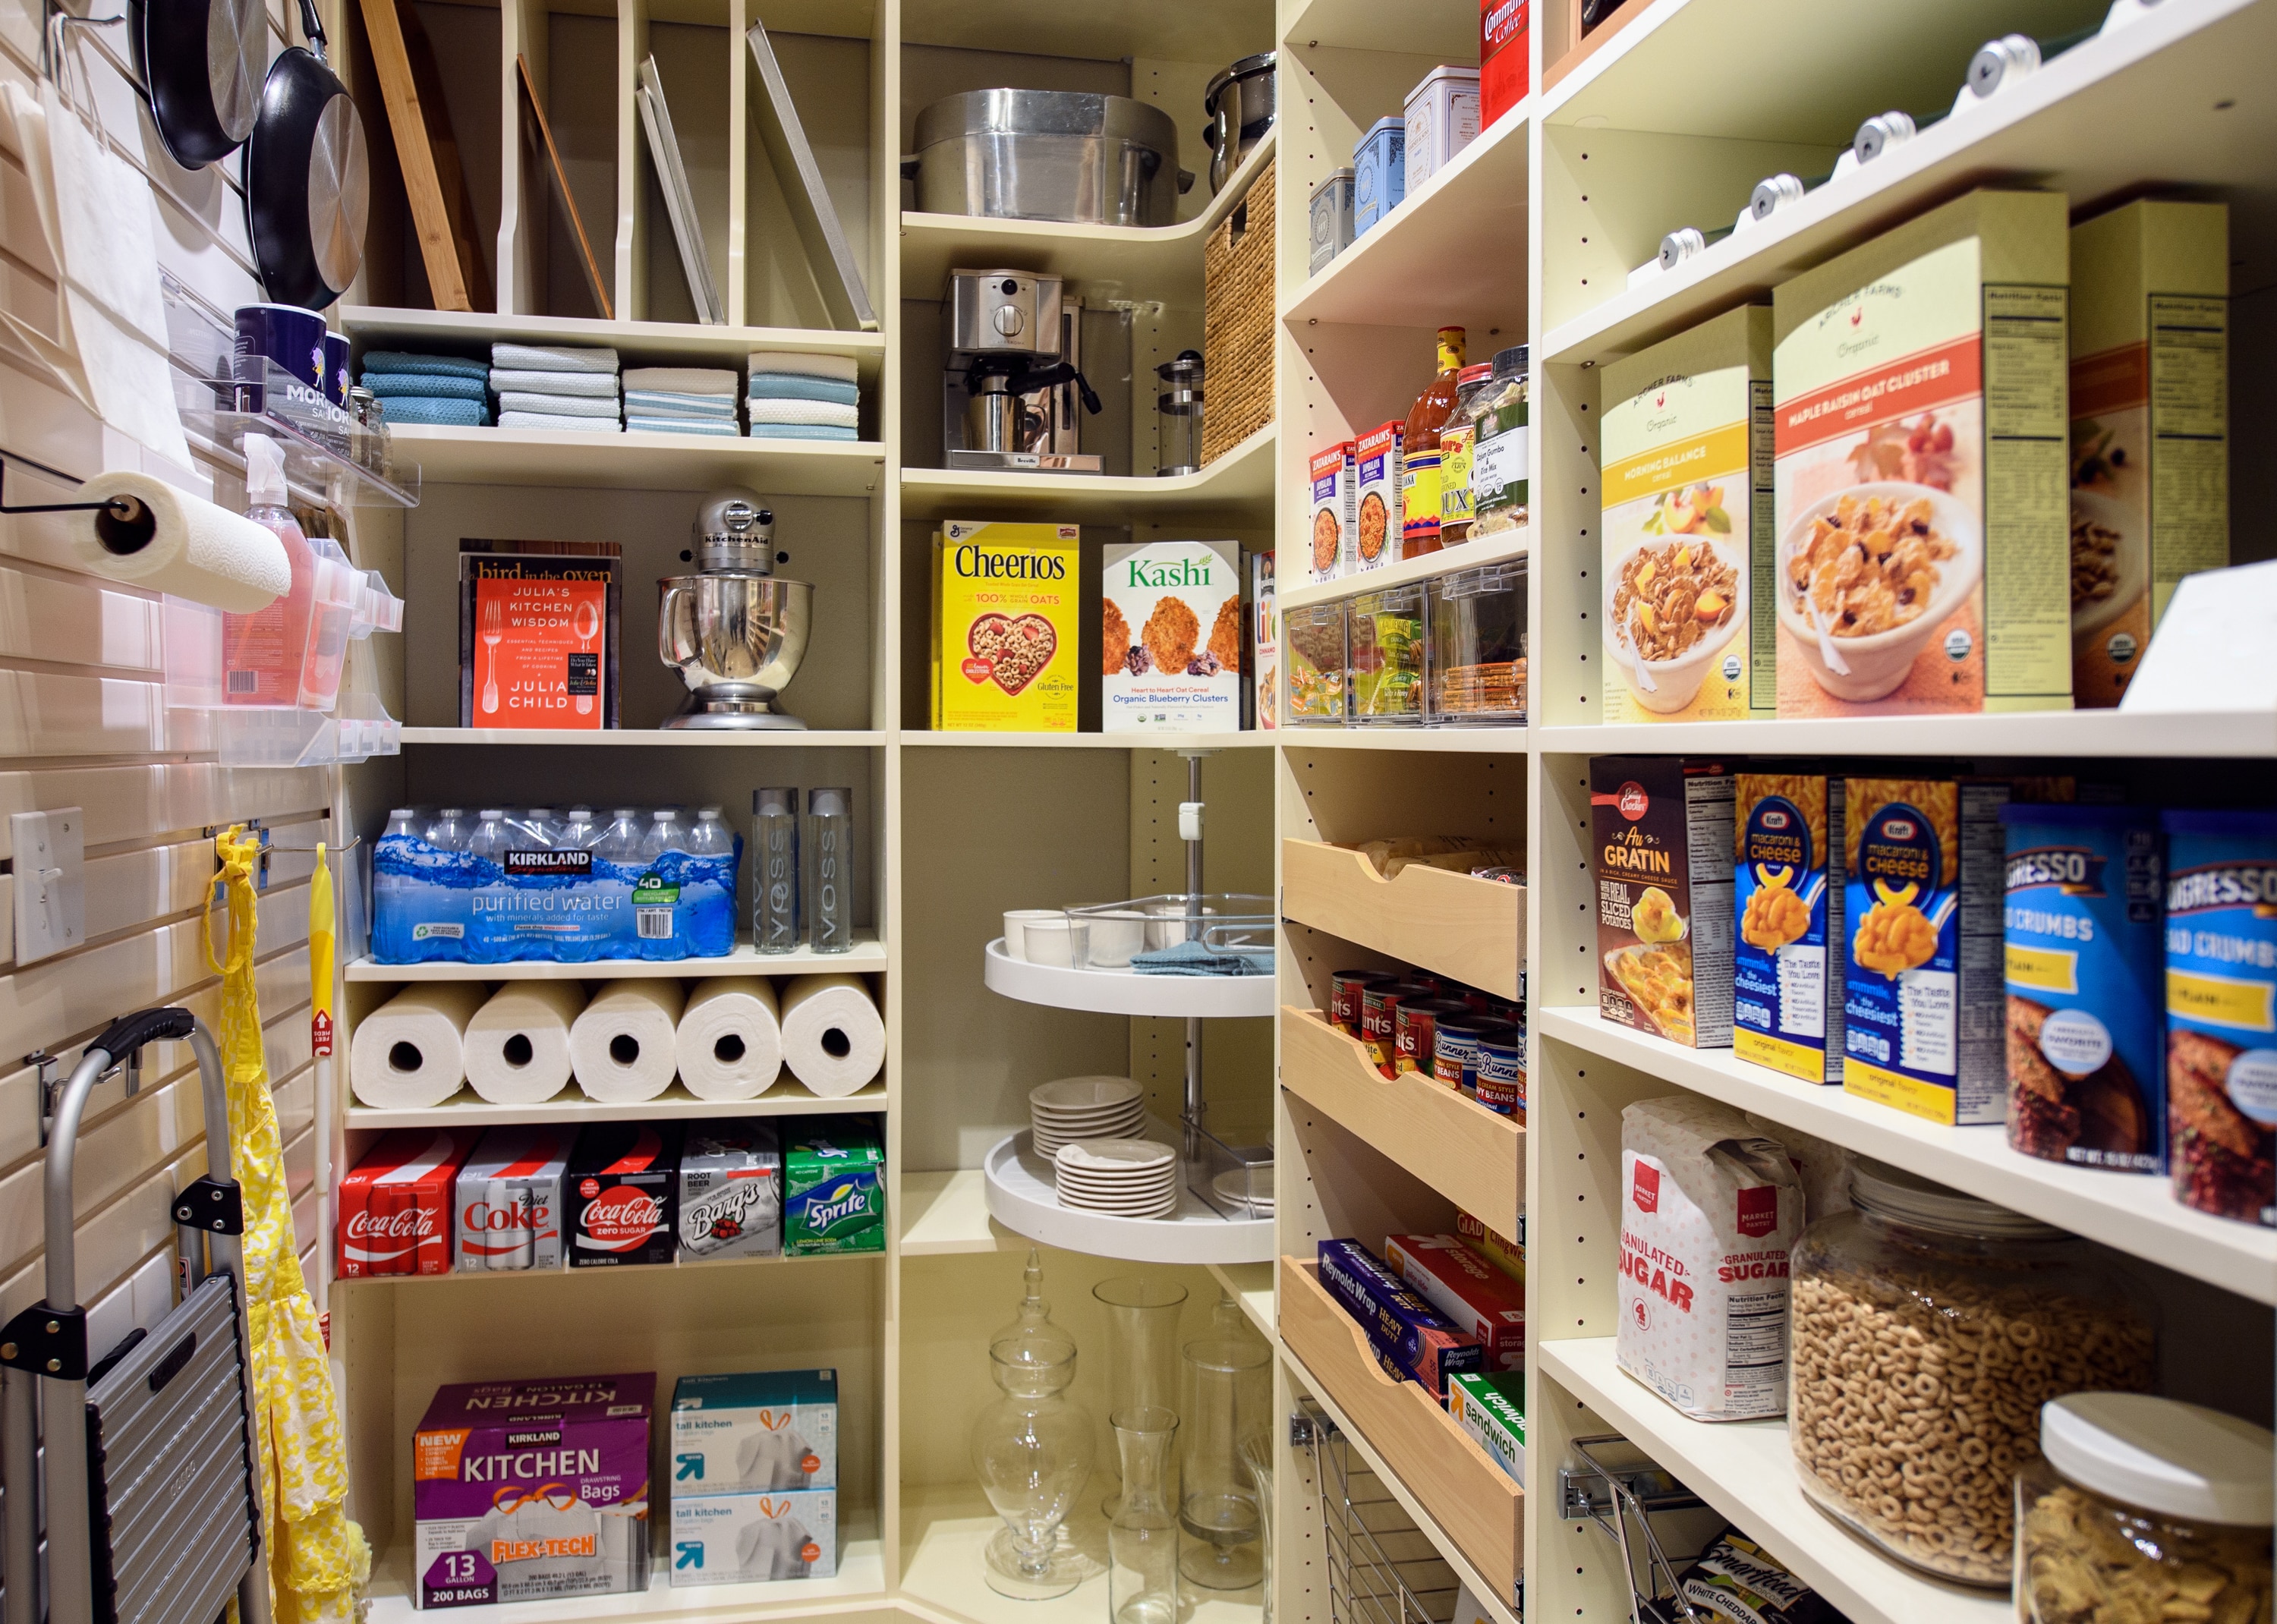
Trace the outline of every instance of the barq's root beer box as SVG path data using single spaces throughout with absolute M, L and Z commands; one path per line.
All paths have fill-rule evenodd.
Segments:
M 1600 757 L 1591 767 L 1592 831 L 1599 907 L 1600 1011 L 1604 1019 L 1693 1048 L 1729 1047 L 1732 1041 L 1733 822 L 1734 778 L 1720 762 L 1675 757 Z
M 935 541 L 931 725 L 937 731 L 1076 732 L 1078 725 L 1078 616 L 1081 582 L 1078 526 L 948 520 Z
M 2072 703 L 2067 511 L 2068 236 L 2062 194 L 1984 190 L 1956 199 L 1776 288 L 1774 295 L 1778 715 L 1786 717 L 2066 709 Z
M 2072 229 L 2070 588 L 2074 699 L 2082 707 L 2117 705 L 2181 578 L 2229 564 L 2228 395 L 2228 219 L 2223 204 L 2141 201 L 2088 220 Z
M 1771 473 L 1771 310 L 1744 306 L 1605 368 L 1602 539 L 1606 719 L 1614 723 L 1773 717 L 1776 688 L 1771 573 L 1773 521 Z
M 616 543 L 478 539 L 460 541 L 460 725 L 466 727 L 534 728 L 569 731 L 613 729 L 619 725 L 618 649 L 621 580 L 620 549 Z
M 1240 730 L 1244 645 L 1239 550 L 1232 541 L 1162 541 L 1105 548 L 1102 577 L 1101 727 L 1103 732 L 1237 732 Z
M 1844 778 L 1800 764 L 1778 774 L 1742 772 L 1737 776 L 1733 1045 L 1735 1056 L 1811 1083 L 1840 1082 L 1844 1065 L 1845 900 Z

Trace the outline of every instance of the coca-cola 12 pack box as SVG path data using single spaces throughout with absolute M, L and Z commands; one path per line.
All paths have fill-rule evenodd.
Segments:
M 390 1130 L 341 1180 L 339 1192 L 339 1273 L 341 1278 L 443 1274 L 451 1272 L 453 1182 L 474 1140 L 473 1132 L 439 1127 Z
M 562 1266 L 563 1179 L 572 1139 L 571 1129 L 552 1124 L 494 1127 L 484 1133 L 458 1172 L 454 1203 L 456 1268 L 461 1271 L 548 1270 Z
M 671 1123 L 611 1122 L 590 1125 L 579 1133 L 564 1176 L 569 1266 L 575 1268 L 669 1264 L 674 1258 L 682 1126 Z
M 694 1123 L 688 1127 L 679 1164 L 679 1208 L 677 1227 L 681 1253 L 696 1259 L 773 1256 L 781 1252 L 782 1174 L 778 1139 L 774 1127 L 762 1119 L 735 1119 Z

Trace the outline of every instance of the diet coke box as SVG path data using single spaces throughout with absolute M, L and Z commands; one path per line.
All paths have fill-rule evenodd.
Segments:
M 729 1119 L 690 1124 L 679 1165 L 679 1245 L 682 1256 L 696 1258 L 773 1256 L 781 1251 L 781 1162 L 775 1128 L 763 1120 Z
M 568 1264 L 575 1268 L 668 1264 L 674 1257 L 682 1127 L 673 1123 L 613 1122 L 591 1125 L 579 1134 L 564 1176 L 566 1232 L 569 1239 Z
M 341 1278 L 444 1274 L 451 1271 L 453 1186 L 474 1139 L 472 1132 L 443 1128 L 390 1130 L 341 1181 L 339 1193 L 339 1273 Z
M 639 1374 L 458 1385 L 439 1388 L 414 1438 L 416 1604 L 423 1609 L 600 1594 L 644 1592 L 650 1577 L 651 1431 L 655 1377 Z
M 573 1134 L 565 1126 L 499 1126 L 484 1133 L 458 1173 L 454 1203 L 456 1267 L 460 1271 L 557 1270 L 562 1263 L 563 1179 Z

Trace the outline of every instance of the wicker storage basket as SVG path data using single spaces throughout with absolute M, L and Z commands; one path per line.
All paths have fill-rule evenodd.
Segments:
M 1202 459 L 1206 466 L 1274 420 L 1274 286 L 1276 158 L 1262 166 L 1244 199 L 1209 235 L 1205 252 L 1205 358 L 1207 376 Z

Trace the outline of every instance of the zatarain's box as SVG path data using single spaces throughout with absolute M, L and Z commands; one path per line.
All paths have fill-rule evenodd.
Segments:
M 414 1499 L 417 1606 L 441 1608 L 594 1594 L 644 1592 L 649 1578 L 650 1434 L 655 1376 L 640 1373 L 550 1380 L 453 1385 L 438 1389 L 415 1436 Z
M 1105 548 L 1102 580 L 1101 731 L 1234 732 L 1240 728 L 1243 657 L 1242 596 L 1238 545 L 1231 541 L 1164 541 Z
M 835 1370 L 802 1370 L 681 1377 L 674 1389 L 670 1418 L 670 1477 L 675 1495 L 834 1488 L 837 1460 L 837 1384 Z
M 1078 614 L 1081 579 L 1078 526 L 948 520 L 936 538 L 933 638 L 932 725 L 937 731 L 1076 732 L 1078 724 Z

